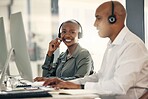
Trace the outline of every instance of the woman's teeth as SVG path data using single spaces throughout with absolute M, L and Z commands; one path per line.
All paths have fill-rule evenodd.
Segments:
M 69 39 L 65 39 L 66 42 L 70 42 L 72 40 Z

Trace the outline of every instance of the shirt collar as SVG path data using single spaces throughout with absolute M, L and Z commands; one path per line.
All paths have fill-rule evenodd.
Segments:
M 81 47 L 79 43 L 78 44 L 75 50 L 71 56 L 72 57 L 76 57 L 80 51 L 81 49 Z M 61 58 L 66 58 L 68 54 L 68 50 L 66 50 L 66 51 Z
M 112 43 L 111 44 L 111 39 L 108 43 L 108 46 L 113 45 L 111 46 L 116 45 L 120 45 L 124 39 L 127 33 L 128 30 L 129 29 L 125 26 L 120 32 Z
M 79 42 L 75 50 L 71 56 L 72 57 L 76 57 L 80 51 L 81 50 L 81 46 L 79 44 Z

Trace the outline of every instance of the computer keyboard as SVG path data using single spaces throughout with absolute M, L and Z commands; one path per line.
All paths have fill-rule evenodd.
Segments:
M 0 97 L 1 99 L 10 98 L 31 98 L 44 97 L 51 97 L 53 96 L 49 93 L 47 92 L 49 91 L 37 90 L 30 91 L 26 90 L 28 91 L 6 91 L 0 92 Z
M 16 85 L 16 88 L 20 88 L 33 87 L 42 87 L 44 82 L 32 82 L 20 81 L 20 83 Z
M 31 85 L 17 85 L 16 88 L 21 88 L 24 87 L 22 88 L 31 87 Z

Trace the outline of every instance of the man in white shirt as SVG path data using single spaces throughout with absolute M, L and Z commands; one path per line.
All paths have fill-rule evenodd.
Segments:
M 44 86 L 50 85 L 57 88 L 66 88 L 79 89 L 83 87 L 86 89 L 91 90 L 95 90 L 102 98 L 100 99 L 111 99 L 111 97 L 115 99 L 137 99 L 142 96 L 145 92 L 147 87 L 148 87 L 148 52 L 142 40 L 129 30 L 124 24 L 124 23 L 126 16 L 126 11 L 122 4 L 116 1 L 109 1 L 100 5 L 96 10 L 95 16 L 96 18 L 94 25 L 97 29 L 100 37 L 104 38 L 108 37 L 110 40 L 107 46 L 102 63 L 101 69 L 96 73 L 95 74 L 74 80 L 70 81 L 64 81 L 58 78 L 50 78 L 45 81 Z

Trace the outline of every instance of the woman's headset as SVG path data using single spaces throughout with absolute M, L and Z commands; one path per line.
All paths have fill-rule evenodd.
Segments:
M 64 22 L 60 25 L 59 30 L 58 37 L 61 38 L 61 31 L 60 33 L 62 25 L 65 23 L 71 22 L 72 23 L 77 23 L 79 26 L 80 30 L 78 34 L 78 39 L 82 38 L 82 32 L 83 32 L 81 24 L 77 21 L 73 19 L 71 20 L 69 20 Z
M 112 13 L 108 18 L 108 20 L 110 24 L 114 24 L 116 21 L 116 16 L 114 14 L 114 3 L 115 2 L 111 1 L 112 5 Z

